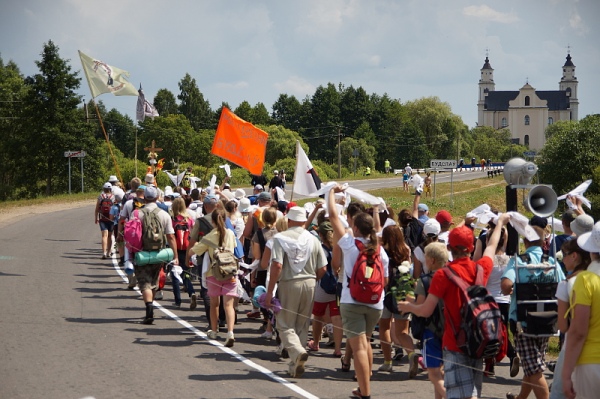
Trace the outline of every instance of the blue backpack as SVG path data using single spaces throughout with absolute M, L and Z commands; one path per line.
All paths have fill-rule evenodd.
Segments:
M 327 257 L 327 261 L 326 272 L 321 278 L 319 283 L 322 289 L 328 294 L 336 294 L 338 280 L 334 273 L 332 269 L 331 262 L 332 257 L 331 250 L 326 247 L 322 244 L 322 247 L 325 252 Z

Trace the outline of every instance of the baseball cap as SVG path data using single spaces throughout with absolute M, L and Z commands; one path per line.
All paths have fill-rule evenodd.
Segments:
M 330 222 L 329 221 L 325 221 L 318 226 L 318 232 L 322 234 L 327 234 L 327 232 L 333 231 L 333 228 Z
M 593 218 L 586 214 L 582 214 L 577 217 L 570 225 L 571 230 L 578 236 L 580 236 L 593 230 L 594 222 Z
M 600 222 L 597 222 L 593 227 L 591 231 L 583 234 L 577 238 L 577 243 L 580 248 L 591 253 L 600 253 Z
M 422 212 L 426 212 L 430 210 L 429 209 L 427 205 L 422 203 L 421 202 L 418 206 L 418 211 Z
M 290 201 L 292 202 L 287 203 L 286 212 L 289 212 L 290 209 L 295 206 L 298 206 L 296 202 Z
M 278 170 L 274 170 L 273 174 L 274 172 L 274 175 L 278 175 L 279 173 L 279 171 Z
M 153 183 L 154 183 L 154 175 L 152 174 L 146 174 L 145 177 L 145 182 L 150 184 Z
M 453 220 L 451 215 L 448 211 L 444 210 L 440 210 L 436 215 L 435 218 L 440 224 L 452 224 Z
M 257 201 L 271 201 L 271 196 L 269 193 L 265 192 L 261 192 L 257 197 Z
M 473 231 L 467 226 L 461 226 L 450 230 L 449 236 L 448 238 L 450 247 L 458 248 L 460 247 L 465 248 L 468 252 L 472 252 L 474 248 L 474 238 Z
M 112 184 L 110 182 L 106 182 L 105 184 L 104 182 L 103 189 L 108 189 L 112 188 Z
M 146 186 L 145 190 L 144 191 L 144 198 L 148 200 L 149 199 L 150 200 L 158 198 L 158 191 L 156 187 L 154 186 Z
M 295 206 L 297 207 L 292 207 L 287 214 L 288 221 L 289 220 L 299 222 L 305 222 L 307 221 L 306 212 L 303 207 Z
M 218 198 L 213 194 L 209 194 L 205 196 L 203 202 L 205 204 L 215 204 L 218 202 Z
M 438 236 L 441 231 L 441 227 L 439 222 L 433 218 L 429 218 L 424 224 L 423 231 L 426 236 Z
M 114 183 L 112 182 L 118 182 L 119 180 L 115 175 L 111 175 L 108 180 L 108 182 Z
M 254 186 L 255 191 L 256 190 L 263 191 L 264 189 L 262 185 L 258 184 Z

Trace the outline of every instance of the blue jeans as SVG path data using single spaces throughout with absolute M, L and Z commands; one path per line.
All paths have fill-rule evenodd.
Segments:
M 179 264 L 183 269 L 182 277 L 183 283 L 187 290 L 188 296 L 195 294 L 195 291 L 191 280 L 189 274 L 186 273 L 187 268 L 185 264 L 186 252 L 185 250 L 178 250 L 177 252 Z M 171 279 L 173 292 L 176 304 L 181 304 L 181 290 L 177 279 L 174 272 L 171 272 Z

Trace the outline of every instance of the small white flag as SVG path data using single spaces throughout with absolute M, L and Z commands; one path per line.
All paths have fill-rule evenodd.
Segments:
M 231 174 L 230 165 L 226 164 L 224 165 L 220 165 L 219 168 L 223 168 L 224 169 L 227 176 L 230 177 L 231 177 Z
M 301 146 L 299 141 L 297 141 L 297 161 L 294 176 L 293 191 L 298 194 L 307 196 L 312 194 L 321 188 L 321 181 L 306 154 Z

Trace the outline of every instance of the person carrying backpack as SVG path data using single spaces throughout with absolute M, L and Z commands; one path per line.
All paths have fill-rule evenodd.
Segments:
M 158 189 L 154 186 L 146 186 L 144 192 L 145 207 L 138 209 L 138 216 L 141 221 L 142 227 L 142 251 L 157 251 L 164 248 L 168 242 L 169 247 L 173 249 L 177 248 L 172 221 L 168 213 L 158 208 L 156 202 L 159 196 Z M 158 286 L 160 272 L 163 267 L 163 263 L 155 263 L 157 264 L 139 265 L 134 265 L 137 283 L 142 295 L 146 309 L 146 315 L 142 322 L 144 324 L 152 324 L 154 320 L 153 313 L 153 302 Z M 173 263 L 175 266 L 179 264 L 178 258 L 174 257 Z
M 110 249 L 112 245 L 111 235 L 114 227 L 114 223 L 111 219 L 110 214 L 111 209 L 115 201 L 114 195 L 112 193 L 112 183 L 106 182 L 103 186 L 103 190 L 97 199 L 97 201 L 94 213 L 94 218 L 95 224 L 100 224 L 102 248 L 102 259 L 105 259 L 111 256 L 111 251 Z
M 344 272 L 342 276 L 343 285 L 340 302 L 340 311 L 344 328 L 348 342 L 352 348 L 356 377 L 359 387 L 352 391 L 352 396 L 359 398 L 370 398 L 370 386 L 371 366 L 373 362 L 373 353 L 369 340 L 375 326 L 381 317 L 384 305 L 384 288 L 387 284 L 388 275 L 389 259 L 383 248 L 379 245 L 372 216 L 365 212 L 358 213 L 353 220 L 352 234 L 347 232 L 337 212 L 330 212 L 330 222 L 333 228 L 334 238 L 343 254 L 343 264 Z M 336 209 L 334 193 L 344 191 L 339 185 L 331 189 L 328 199 L 328 209 Z
M 472 324 L 467 328 L 462 322 L 468 304 L 463 290 L 456 281 L 461 280 L 466 284 L 478 288 L 478 292 L 487 292 L 484 287 L 491 273 L 493 265 L 493 258 L 500 236 L 501 228 L 508 222 L 509 214 L 503 214 L 498 219 L 497 224 L 498 228 L 494 229 L 482 258 L 476 263 L 470 259 L 470 255 L 474 248 L 474 236 L 472 230 L 464 224 L 474 223 L 474 218 L 467 218 L 449 233 L 448 244 L 453 260 L 446 267 L 439 270 L 434 274 L 427 298 L 424 303 L 418 305 L 407 301 L 398 302 L 398 308 L 404 312 L 410 312 L 417 316 L 428 317 L 432 315 L 441 299 L 444 303 L 444 334 L 442 338 L 444 369 L 444 384 L 446 388 L 446 398 L 451 399 L 481 397 L 483 373 L 483 358 L 473 358 L 467 353 L 464 345 L 471 343 L 468 338 L 475 342 Z M 493 320 L 499 331 L 504 331 L 499 310 L 497 318 Z M 484 298 L 493 301 L 492 297 L 488 295 Z M 488 333 L 481 336 L 489 337 Z M 496 342 L 489 342 L 490 346 Z

